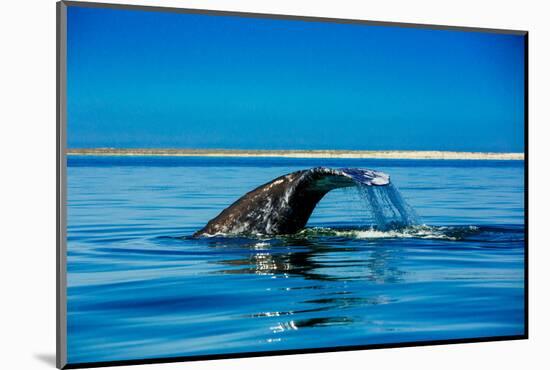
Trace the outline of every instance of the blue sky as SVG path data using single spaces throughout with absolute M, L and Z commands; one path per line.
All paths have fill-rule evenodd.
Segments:
M 523 152 L 524 82 L 523 37 L 515 35 L 279 20 L 74 7 L 68 7 L 68 147 L 129 147 L 292 149 L 446 150 Z

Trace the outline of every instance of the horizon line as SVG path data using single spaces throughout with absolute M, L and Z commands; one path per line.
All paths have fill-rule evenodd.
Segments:
M 67 148 L 67 155 L 112 156 L 170 156 L 193 157 L 256 157 L 319 158 L 366 159 L 412 159 L 485 160 L 524 160 L 524 152 L 486 152 L 464 151 L 418 150 L 353 150 L 331 149 L 225 149 L 217 148 L 213 149 L 185 148 L 117 148 L 103 147 L 101 148 Z

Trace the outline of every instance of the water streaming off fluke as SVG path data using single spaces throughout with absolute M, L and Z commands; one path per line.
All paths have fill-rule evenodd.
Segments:
M 396 229 L 419 224 L 419 218 L 413 208 L 405 201 L 396 187 L 391 183 L 387 185 L 379 187 L 372 187 L 360 185 L 356 187 L 360 197 L 363 202 L 367 215 L 372 221 L 377 230 L 386 231 L 392 229 Z

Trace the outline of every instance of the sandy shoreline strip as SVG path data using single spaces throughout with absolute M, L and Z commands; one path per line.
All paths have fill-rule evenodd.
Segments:
M 71 155 L 110 156 L 173 156 L 196 157 L 276 157 L 299 158 L 333 158 L 352 159 L 356 158 L 375 159 L 437 159 L 460 160 L 524 160 L 524 153 L 516 153 L 466 152 L 442 151 L 373 151 L 351 150 L 242 150 L 220 149 L 126 149 L 104 148 L 89 148 L 85 149 L 68 149 L 66 154 Z

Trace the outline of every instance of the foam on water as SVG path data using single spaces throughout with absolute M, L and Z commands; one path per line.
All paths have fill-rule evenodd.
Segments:
M 255 240 L 254 249 L 261 249 L 271 246 L 271 243 L 279 240 L 296 239 L 341 238 L 350 240 L 357 239 L 428 239 L 454 241 L 458 241 L 482 233 L 490 232 L 490 230 L 483 230 L 478 226 L 471 225 L 463 226 L 432 226 L 423 224 L 421 225 L 414 225 L 385 230 L 378 229 L 374 226 L 359 228 L 314 227 L 308 227 L 293 235 L 268 236 L 264 235 L 257 235 L 250 240 Z M 213 235 L 206 235 L 207 238 L 220 238 L 224 240 L 235 238 L 242 239 L 242 236 L 231 234 L 224 234 L 221 233 Z M 502 234 L 501 230 L 497 230 L 495 234 Z M 191 237 L 183 237 L 184 240 Z M 182 237 L 177 237 L 177 239 L 182 239 Z
M 420 239 L 460 240 L 465 237 L 479 232 L 479 228 L 475 226 L 459 226 L 455 227 L 443 226 L 416 225 L 388 230 L 380 230 L 373 227 L 362 229 L 341 229 L 326 227 L 321 227 L 307 228 L 298 233 L 297 236 L 301 236 L 306 238 L 327 237 L 340 237 L 352 239 L 399 239 L 403 238 Z

